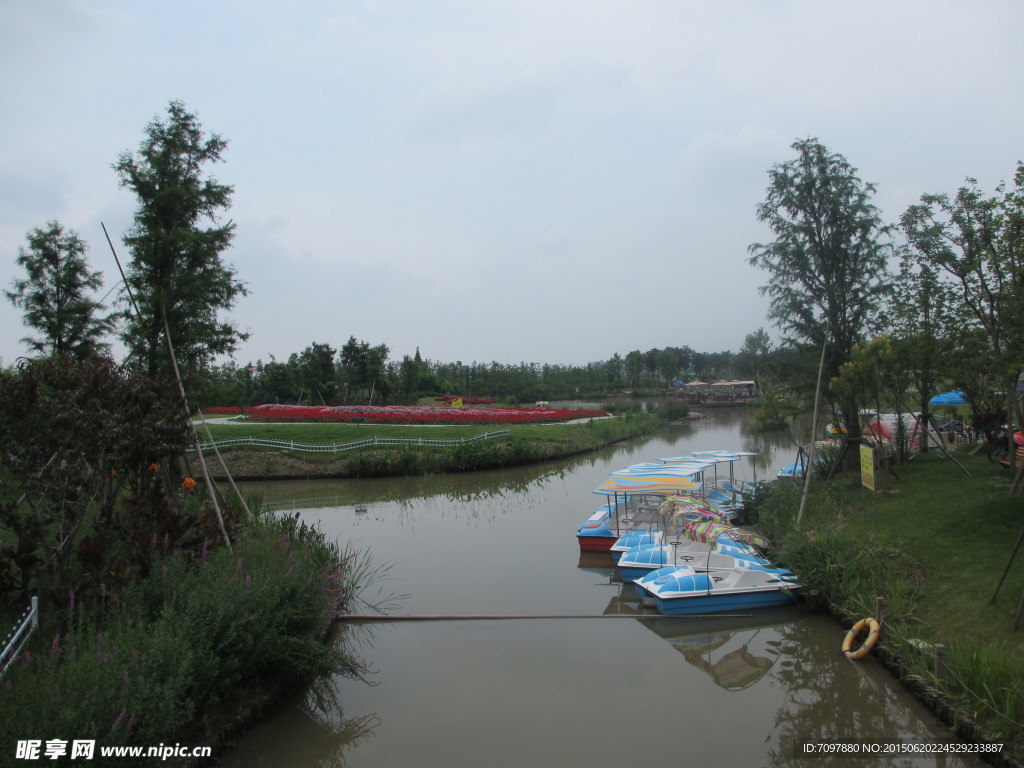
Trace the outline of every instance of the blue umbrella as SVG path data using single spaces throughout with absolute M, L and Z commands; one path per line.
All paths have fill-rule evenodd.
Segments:
M 967 403 L 966 395 L 962 392 L 958 391 L 951 391 L 936 395 L 929 402 L 934 405 L 961 405 Z

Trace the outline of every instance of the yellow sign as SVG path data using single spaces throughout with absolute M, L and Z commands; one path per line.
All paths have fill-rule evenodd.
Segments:
M 874 454 L 873 447 L 869 445 L 861 444 L 860 449 L 861 469 L 862 485 L 867 488 L 873 491 L 875 490 L 874 463 Z
M 463 406 L 463 399 L 461 398 L 457 398 L 451 402 L 451 406 L 454 407 L 459 407 Z

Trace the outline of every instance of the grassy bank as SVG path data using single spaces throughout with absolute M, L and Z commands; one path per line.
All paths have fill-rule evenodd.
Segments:
M 0 755 L 13 758 L 18 740 L 88 738 L 96 741 L 95 765 L 124 764 L 124 758 L 101 758 L 100 746 L 174 744 L 211 745 L 216 758 L 233 729 L 245 726 L 243 713 L 252 712 L 267 696 L 326 674 L 359 674 L 358 665 L 340 646 L 323 641 L 338 612 L 351 610 L 362 567 L 313 529 L 288 517 L 263 519 L 239 528 L 233 550 L 216 546 L 191 556 L 167 543 L 149 573 L 120 586 L 104 589 L 87 601 L 77 600 L 74 591 L 63 612 L 47 605 L 40 630 L 7 675 L 0 691 Z M 168 765 L 190 764 L 169 759 Z
M 886 599 L 880 654 L 889 655 L 893 664 L 911 684 L 935 700 L 947 718 L 962 723 L 978 723 L 993 741 L 1006 743 L 1019 759 L 1024 749 L 1024 631 L 1012 628 L 1024 587 L 1024 551 L 1014 564 L 994 600 L 995 590 L 1024 524 L 1024 501 L 1008 494 L 1010 474 L 980 455 L 972 457 L 963 452 L 956 454 L 970 476 L 942 454 L 918 455 L 889 478 L 886 489 L 873 494 L 860 486 L 860 476 L 841 476 L 828 488 L 817 482 L 800 529 L 795 525 L 801 495 L 797 486 L 775 482 L 760 494 L 753 508 L 760 526 L 776 535 L 780 559 L 800 573 L 810 602 L 833 607 L 847 621 L 875 615 L 877 596 Z M 943 680 L 935 676 L 934 646 L 945 646 Z
M 369 448 L 335 454 L 320 454 L 245 448 L 226 449 L 222 452 L 229 470 L 235 479 L 301 477 L 361 477 L 428 474 L 498 468 L 538 462 L 574 455 L 656 431 L 664 422 L 653 414 L 628 413 L 619 417 L 594 420 L 579 424 L 535 424 L 510 426 L 510 436 L 447 448 L 423 448 L 412 446 Z M 343 443 L 377 436 L 388 437 L 447 439 L 469 438 L 494 429 L 494 425 L 433 427 L 333 424 L 254 424 L 234 425 L 212 424 L 209 429 L 215 440 L 249 436 L 307 443 Z M 223 474 L 218 461 L 210 454 L 206 456 L 214 475 Z

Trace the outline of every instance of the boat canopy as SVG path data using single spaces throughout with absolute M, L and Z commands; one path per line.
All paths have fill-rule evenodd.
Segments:
M 619 493 L 637 494 L 652 493 L 685 493 L 699 491 L 704 484 L 689 476 L 676 474 L 639 474 L 635 475 L 625 474 L 612 474 L 603 483 L 593 490 L 593 493 L 608 495 Z

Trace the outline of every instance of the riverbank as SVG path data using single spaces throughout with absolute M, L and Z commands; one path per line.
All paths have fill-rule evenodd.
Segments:
M 223 481 L 229 475 L 239 481 L 331 479 L 422 475 L 504 468 L 570 457 L 654 433 L 666 423 L 653 414 L 628 413 L 614 418 L 588 420 L 580 424 L 513 425 L 507 437 L 471 442 L 448 448 L 424 447 L 410 445 L 367 448 L 331 454 L 240 448 L 220 452 L 224 463 L 211 453 L 206 455 L 212 478 Z M 247 430 L 265 436 L 287 435 L 290 440 L 315 442 L 338 441 L 369 437 L 385 429 L 388 435 L 396 435 L 394 428 L 370 426 L 335 428 L 327 439 L 319 425 L 265 425 Z M 484 431 L 477 427 L 444 427 L 445 438 L 472 437 Z M 238 426 L 210 425 L 214 439 L 224 439 L 240 432 Z M 405 432 L 423 434 L 423 428 L 407 428 Z M 431 428 L 430 437 L 442 435 Z
M 112 571 L 94 597 L 83 590 L 73 592 L 65 615 L 47 603 L 39 630 L 5 677 L 0 698 L 0 754 L 13 757 L 26 738 L 49 743 L 72 734 L 96 740 L 95 765 L 121 764 L 123 756 L 105 752 L 117 744 L 181 744 L 186 750 L 160 755 L 167 765 L 202 765 L 186 754 L 221 754 L 236 737 L 289 694 L 329 675 L 362 675 L 362 666 L 343 644 L 327 640 L 339 614 L 366 609 L 357 596 L 369 572 L 367 562 L 293 517 L 267 515 L 235 528 L 231 548 L 204 543 L 197 554 L 158 542 L 147 571 L 122 584 Z
M 873 653 L 963 741 L 1002 744 L 1002 752 L 985 756 L 994 765 L 1021 765 L 1024 744 L 1024 633 L 1013 626 L 1024 588 L 1024 560 L 1010 565 L 1014 543 L 1024 527 L 1020 498 L 1009 496 L 1010 473 L 981 456 L 957 452 L 956 463 L 941 453 L 922 454 L 879 481 L 879 491 L 872 493 L 861 486 L 859 475 L 841 475 L 829 486 L 814 483 L 805 519 L 797 526 L 798 486 L 777 483 L 761 501 L 758 522 L 779 541 L 778 557 L 799 573 L 809 603 L 825 607 L 845 627 L 882 611 L 882 638 Z

